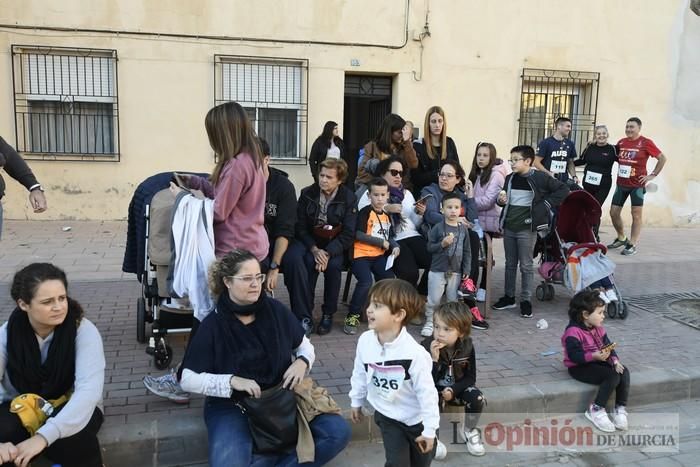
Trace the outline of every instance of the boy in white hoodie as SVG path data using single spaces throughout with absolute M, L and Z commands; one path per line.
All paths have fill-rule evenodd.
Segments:
M 375 410 L 375 421 L 380 428 L 385 446 L 386 466 L 429 466 L 435 454 L 436 444 L 436 432 L 439 426 L 438 396 L 432 377 L 432 360 L 430 354 L 406 331 L 405 326 L 423 307 L 422 299 L 413 286 L 404 280 L 396 279 L 387 279 L 374 284 L 369 293 L 369 304 L 367 311 L 369 330 L 362 334 L 358 340 L 349 396 L 352 408 L 351 419 L 355 424 L 362 420 L 361 408 L 366 400 Z

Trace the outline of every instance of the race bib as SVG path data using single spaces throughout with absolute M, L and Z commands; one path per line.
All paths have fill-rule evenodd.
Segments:
M 590 171 L 587 171 L 585 177 L 584 182 L 591 185 L 596 185 L 596 186 L 600 185 L 602 178 L 602 174 Z
M 628 165 L 619 165 L 618 170 L 618 177 L 623 178 L 630 178 L 632 170 L 632 167 Z
M 556 160 L 552 160 L 550 168 L 550 171 L 555 174 L 557 174 L 565 172 L 566 168 L 566 161 Z
M 395 398 L 397 393 L 401 387 L 405 378 L 405 371 L 403 367 L 399 365 L 382 366 L 374 364 L 369 364 L 368 369 L 370 373 L 370 385 L 369 389 L 375 395 L 380 398 L 390 402 Z

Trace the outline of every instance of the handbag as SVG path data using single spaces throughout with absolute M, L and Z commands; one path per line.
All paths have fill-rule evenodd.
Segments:
M 318 240 L 332 241 L 342 230 L 342 224 L 335 226 L 330 225 L 326 224 L 327 225 L 320 225 L 313 227 L 313 236 Z
M 248 418 L 249 427 L 254 447 L 254 453 L 280 453 L 296 445 L 298 435 L 297 416 L 297 403 L 295 394 L 292 390 L 284 389 L 281 383 L 275 387 L 262 391 L 260 398 L 246 397 L 236 404 Z

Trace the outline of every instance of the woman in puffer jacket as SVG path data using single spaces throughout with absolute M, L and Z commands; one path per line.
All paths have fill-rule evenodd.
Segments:
M 497 157 L 497 152 L 493 143 L 481 142 L 477 144 L 469 178 L 474 187 L 474 199 L 478 212 L 479 222 L 483 230 L 493 236 L 499 233 L 499 220 L 501 209 L 496 203 L 498 195 L 503 188 L 506 175 L 511 171 L 509 165 Z M 484 263 L 476 301 L 484 302 L 487 278 L 490 268 Z

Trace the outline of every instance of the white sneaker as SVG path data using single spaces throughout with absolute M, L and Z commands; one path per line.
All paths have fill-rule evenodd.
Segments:
M 477 290 L 476 297 L 476 301 L 481 303 L 485 302 L 486 298 L 486 290 L 481 288 Z
M 605 291 L 600 291 L 599 296 L 600 298 L 605 304 L 606 305 L 610 303 L 610 300 L 609 300 Z
M 434 459 L 437 460 L 443 460 L 446 458 L 447 454 L 447 449 L 445 445 L 440 440 L 436 440 L 436 450 Z
M 613 420 L 614 427 L 618 430 L 627 430 L 628 426 L 627 413 L 625 406 L 617 406 L 614 411 Z
M 181 404 L 188 403 L 189 401 L 189 395 L 187 392 L 183 391 L 177 379 L 177 371 L 173 367 L 168 374 L 159 377 L 155 377 L 148 375 L 144 376 L 143 381 L 144 386 L 152 393 L 158 396 L 169 399 L 173 402 Z
M 480 432 L 476 427 L 468 432 L 464 432 L 465 439 L 467 446 L 468 451 L 471 455 L 476 456 L 483 456 L 485 453 L 485 449 L 481 437 Z
M 604 432 L 612 433 L 615 432 L 615 425 L 611 422 L 605 409 L 603 408 L 597 410 L 593 410 L 592 404 L 585 412 L 585 417 L 593 423 L 595 427 Z
M 605 291 L 605 295 L 607 298 L 609 302 L 619 301 L 618 300 L 617 294 L 616 294 L 614 289 L 609 289 Z
M 432 320 L 427 320 L 423 327 L 421 331 L 421 335 L 424 337 L 429 337 L 433 335 L 433 324 Z

